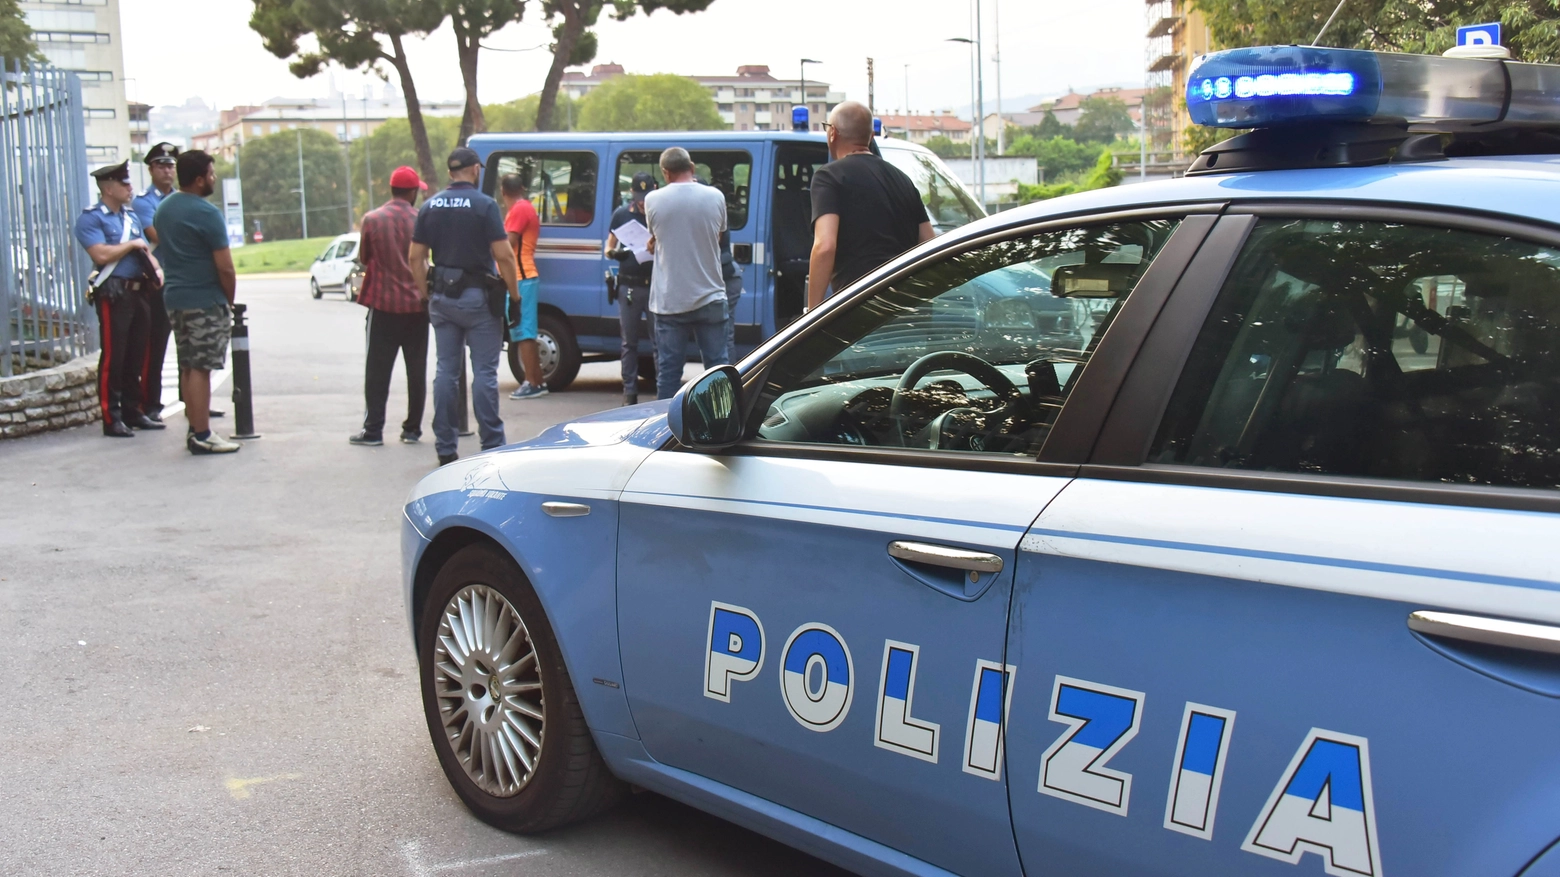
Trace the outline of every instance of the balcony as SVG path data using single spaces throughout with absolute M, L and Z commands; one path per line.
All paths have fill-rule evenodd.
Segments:
M 1152 73 L 1158 72 L 1173 71 L 1179 67 L 1182 59 L 1180 54 L 1172 52 L 1160 56 L 1151 61 L 1147 68 L 1147 72 Z
M 1180 16 L 1170 15 L 1159 19 L 1151 26 L 1146 35 L 1147 39 L 1154 39 L 1169 36 L 1176 30 L 1181 21 Z

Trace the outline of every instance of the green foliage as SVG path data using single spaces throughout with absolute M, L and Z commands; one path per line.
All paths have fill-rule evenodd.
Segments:
M 534 130 L 540 99 L 540 94 L 532 94 L 504 104 L 486 105 L 484 111 L 488 130 L 502 132 L 525 132 Z M 566 94 L 560 93 L 557 97 L 557 103 L 553 119 L 546 131 L 563 131 L 574 130 L 570 123 L 578 123 L 579 104 Z
M 590 92 L 580 102 L 577 126 L 581 131 L 722 130 L 725 124 L 709 91 L 691 79 L 673 74 L 627 75 L 615 77 Z
M 304 185 L 306 189 L 310 234 L 340 234 L 350 229 L 346 208 L 346 160 L 342 146 L 330 135 L 315 128 L 304 128 L 265 136 L 249 141 L 240 154 L 240 166 L 247 231 L 251 231 L 257 218 L 268 240 L 296 239 L 302 237 L 299 195 L 293 191 L 299 187 L 299 146 L 301 134 Z
M 1050 109 L 1046 109 L 1040 124 L 1026 127 L 1009 126 L 1009 143 L 1026 134 L 1038 140 L 1044 140 L 1056 137 L 1071 137 L 1073 129 L 1061 123 Z
M 1504 42 L 1519 60 L 1548 64 L 1560 59 L 1560 8 L 1551 0 L 1349 0 L 1325 35 L 1322 45 L 1400 52 L 1437 54 L 1454 45 L 1457 26 L 1495 20 L 1502 22 Z M 1224 47 L 1312 43 L 1336 5 L 1336 0 L 1194 0 L 1205 15 L 1215 44 Z
M 1066 137 L 1056 136 L 1042 140 L 1029 135 L 1024 135 L 1006 146 L 1007 155 L 1032 156 L 1037 158 L 1047 177 L 1053 179 L 1082 172 L 1094 164 L 1101 153 L 1101 144 L 1081 143 Z
M 403 117 L 387 120 L 366 138 L 361 138 L 351 144 L 354 218 L 359 220 L 363 213 L 382 204 L 391 197 L 388 181 L 390 173 L 399 166 L 417 167 L 416 150 L 408 120 Z M 460 120 L 452 117 L 430 117 L 426 119 L 427 134 L 434 154 L 443 156 L 453 149 L 457 139 Z M 444 177 L 424 179 L 432 191 L 442 188 L 447 181 Z M 370 169 L 373 175 L 371 192 L 365 188 L 364 179 Z M 310 232 L 315 231 L 312 212 Z M 364 150 L 369 151 L 366 165 Z
M 27 23 L 17 0 L 0 0 L 0 58 L 8 62 L 23 61 L 45 61 L 44 57 L 38 49 L 34 40 L 33 32 Z
M 941 158 L 970 158 L 972 154 L 972 146 L 968 143 L 956 143 L 945 135 L 936 135 L 925 141 L 923 145 Z
M 1133 131 L 1136 127 L 1126 103 L 1115 97 L 1086 97 L 1080 103 L 1080 114 L 1072 130 L 1072 139 L 1089 143 L 1109 143 L 1121 135 Z
M 1081 179 L 1037 185 L 1018 184 L 1018 199 L 1021 204 L 1097 189 L 1110 187 L 1120 184 L 1122 177 L 1121 171 L 1114 166 L 1111 152 L 1101 150 L 1092 168 Z

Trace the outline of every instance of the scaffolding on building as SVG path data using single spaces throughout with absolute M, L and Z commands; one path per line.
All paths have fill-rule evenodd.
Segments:
M 1148 90 L 1142 102 L 1142 123 L 1149 150 L 1179 152 L 1174 126 L 1173 81 L 1180 59 L 1174 37 L 1183 22 L 1178 0 L 1146 0 L 1145 86 Z

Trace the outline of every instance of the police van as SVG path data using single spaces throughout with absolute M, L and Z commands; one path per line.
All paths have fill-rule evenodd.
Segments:
M 1194 121 L 1247 132 L 1203 152 L 1185 179 L 1098 190 L 1003 212 L 919 246 L 836 294 L 738 363 L 709 370 L 665 402 L 621 408 L 557 426 L 532 440 L 442 467 L 419 482 L 403 510 L 403 581 L 432 745 L 451 785 L 476 816 L 511 831 L 537 831 L 608 808 L 630 783 L 711 812 L 866 875 L 1146 875 L 1150 877 L 1555 877 L 1560 874 L 1560 187 L 1560 66 L 1286 46 L 1229 50 L 1197 59 L 1185 98 Z
M 812 171 L 829 161 L 824 136 L 803 131 L 759 131 L 755 132 L 593 133 L 492 133 L 473 136 L 469 143 L 485 164 L 481 189 L 497 199 L 499 177 L 517 172 L 525 178 L 542 225 L 535 258 L 542 279 L 538 342 L 547 384 L 552 391 L 568 387 L 584 360 L 618 358 L 620 347 L 617 307 L 609 302 L 605 275 L 611 263 L 602 253 L 613 211 L 627 200 L 633 174 L 647 171 L 663 182 L 658 164 L 659 152 L 671 146 L 686 147 L 696 165 L 698 177 L 719 188 L 726 196 L 733 255 L 743 274 L 743 294 L 736 306 L 734 355 L 748 351 L 802 314 L 812 241 L 810 187 Z M 933 152 L 905 141 L 878 138 L 882 155 L 914 180 L 936 230 L 943 233 L 985 216 L 981 206 Z M 510 345 L 509 362 L 517 380 L 523 380 L 516 347 Z M 646 364 L 640 373 L 653 380 L 654 364 Z

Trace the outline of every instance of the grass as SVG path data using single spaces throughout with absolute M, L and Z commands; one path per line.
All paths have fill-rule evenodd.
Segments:
M 334 236 L 296 240 L 274 241 L 248 245 L 232 250 L 237 274 L 281 272 L 303 272 L 308 270 L 317 256 L 321 254 Z

